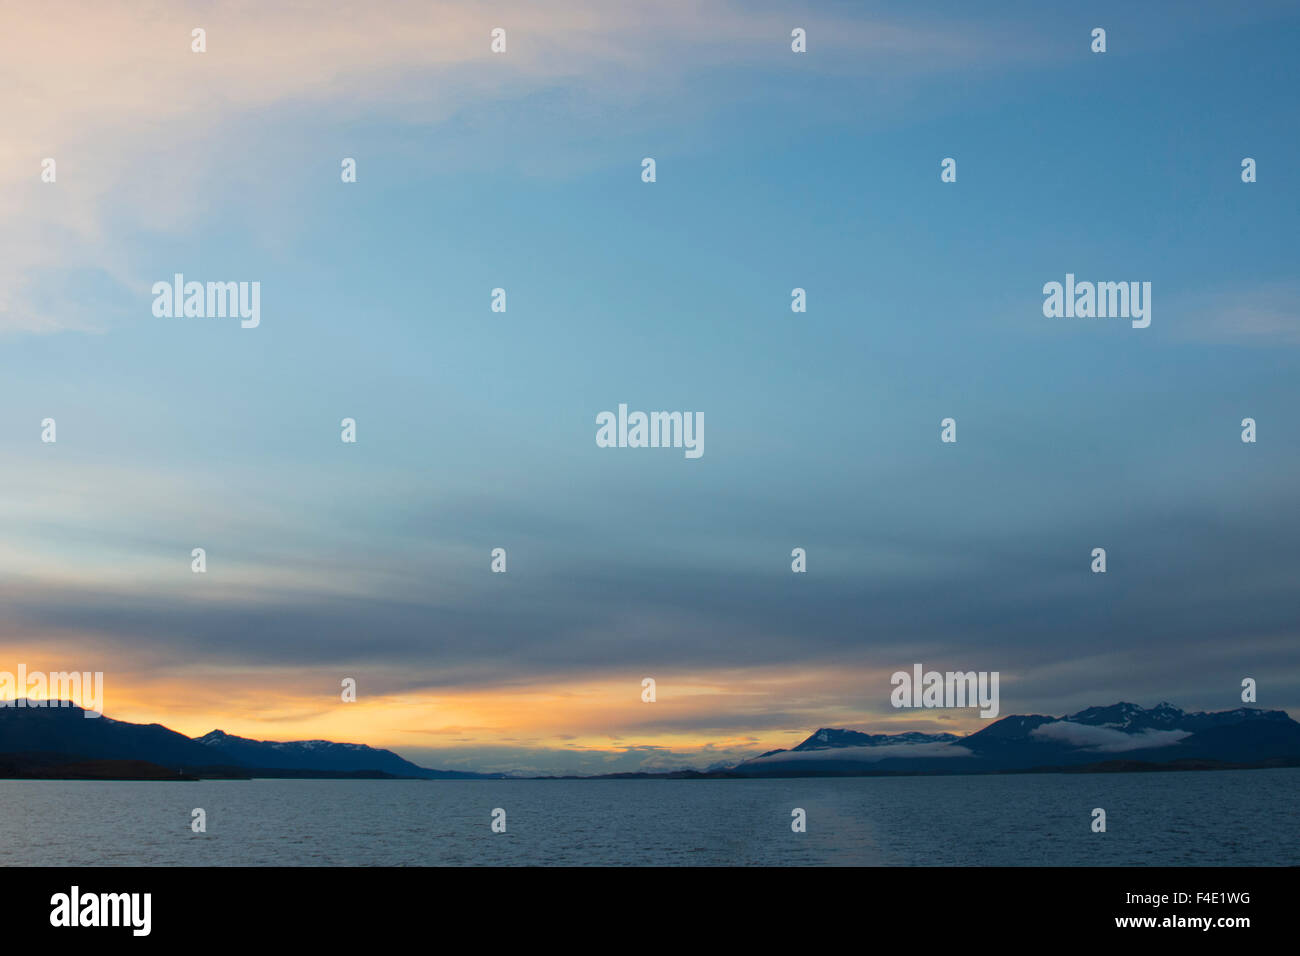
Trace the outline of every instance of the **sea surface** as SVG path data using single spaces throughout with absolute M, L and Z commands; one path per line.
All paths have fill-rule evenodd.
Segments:
M 762 780 L 248 781 L 152 782 L 0 781 L 0 865 L 374 866 L 379 865 L 1036 865 L 1063 866 L 1148 865 L 1300 865 L 1300 768 L 1251 771 Z M 207 833 L 191 832 L 192 809 L 205 809 Z M 1092 810 L 1106 810 L 1106 833 L 1091 832 Z M 794 808 L 806 810 L 807 832 L 791 831 Z M 506 833 L 491 831 L 492 812 L 505 809 Z

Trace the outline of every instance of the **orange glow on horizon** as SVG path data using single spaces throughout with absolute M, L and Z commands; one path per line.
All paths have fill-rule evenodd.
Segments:
M 395 686 L 405 676 L 302 669 L 281 672 L 203 667 L 202 679 L 178 674 L 185 669 L 172 665 L 155 671 L 137 664 L 128 669 L 86 659 L 79 670 L 104 671 L 103 714 L 134 723 L 159 723 L 193 738 L 218 728 L 230 734 L 264 740 L 329 739 L 403 751 L 412 748 L 476 750 L 497 747 L 619 752 L 629 748 L 656 747 L 683 753 L 728 749 L 757 751 L 795 745 L 821 726 L 852 727 L 872 732 L 945 731 L 963 734 L 983 725 L 976 715 L 962 721 L 947 714 L 866 710 L 863 686 L 889 686 L 887 673 L 813 667 L 801 671 L 748 669 L 688 675 L 660 674 L 655 703 L 642 702 L 639 673 L 619 679 L 590 676 L 573 683 L 540 678 L 527 684 L 408 689 Z M 0 647 L 0 672 L 15 672 L 24 661 L 27 673 L 69 671 L 68 659 Z M 341 676 L 357 677 L 357 702 L 341 701 Z M 768 713 L 792 714 L 789 727 L 772 727 Z

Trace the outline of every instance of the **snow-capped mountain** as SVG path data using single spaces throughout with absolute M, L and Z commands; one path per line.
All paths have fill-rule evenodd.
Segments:
M 1220 712 L 1186 712 L 1164 701 L 1150 709 L 1124 702 L 1062 716 L 1010 715 L 962 738 L 947 734 L 876 735 L 822 727 L 794 749 L 771 751 L 737 765 L 737 773 L 760 775 L 899 772 L 989 772 L 1121 762 L 1141 764 L 1190 763 L 1234 765 L 1279 764 L 1300 765 L 1300 725 L 1285 712 L 1246 707 Z
M 1106 707 L 1092 707 L 1060 719 L 1075 723 L 1116 729 L 1131 733 L 1147 730 L 1180 730 L 1193 732 L 1248 720 L 1290 720 L 1284 711 L 1270 711 L 1244 707 L 1229 711 L 1211 713 L 1201 712 L 1187 713 L 1167 702 L 1162 702 L 1149 709 L 1145 709 L 1136 704 L 1122 702 Z
M 946 733 L 929 734 L 916 732 L 907 732 L 896 734 L 869 734 L 851 730 L 831 728 L 821 728 L 790 750 L 776 750 L 767 752 L 764 757 L 774 754 L 828 750 L 846 747 L 882 747 L 951 742 L 960 739 L 957 735 Z

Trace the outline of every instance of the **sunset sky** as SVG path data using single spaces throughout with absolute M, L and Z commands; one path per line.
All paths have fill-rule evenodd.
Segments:
M 641 9 L 539 2 L 379 3 L 336 15 L 306 4 L 53 2 L 2 16 L 0 72 L 0 669 L 104 671 L 108 717 L 268 739 L 328 738 L 389 747 L 427 767 L 594 772 L 713 764 L 796 743 L 821 725 L 879 731 L 980 729 L 977 712 L 892 710 L 888 675 L 911 666 L 1001 672 L 1001 713 L 1064 713 L 1120 700 L 1211 710 L 1236 708 L 1242 677 L 1259 681 L 1259 706 L 1300 713 L 1300 298 L 1296 248 L 1300 14 L 1293 3 L 1102 3 L 1081 14 L 1055 4 L 925 4 L 661 2 Z M 703 412 L 706 453 L 596 447 L 595 415 L 619 407 Z M 1042 285 L 1065 277 L 1153 283 L 1152 322 L 1044 318 Z M 195 281 L 260 281 L 262 322 L 153 316 L 151 285 L 178 272 Z M 1108 573 L 1089 573 L 1092 548 L 1107 548 Z M 808 549 L 808 573 L 790 573 L 793 547 Z M 494 547 L 508 549 L 508 573 L 489 572 Z M 957 158 L 958 182 L 940 183 L 942 158 Z M 958 443 L 938 441 L 946 416 L 958 419 Z M 507 29 L 507 53 L 489 52 L 492 28 Z M 339 700 L 342 678 L 358 680 L 358 703 Z M 792 28 L 807 29 L 808 53 L 790 52 Z M 357 420 L 357 444 L 339 441 L 342 418 Z M 1258 182 L 1241 182 L 1241 158 L 1257 159 Z M 207 574 L 190 573 L 194 547 L 207 549 Z M 357 159 L 357 183 L 340 182 L 342 158 Z M 793 287 L 807 289 L 808 312 L 790 312 Z M 1239 440 L 1245 416 L 1258 421 L 1258 443 Z M 1095 26 L 1107 29 L 1108 52 L 1089 51 Z M 489 311 L 494 287 L 507 289 L 508 311 Z M 207 53 L 191 53 L 192 28 L 206 29 Z M 642 158 L 657 160 L 657 182 L 641 182 Z M 641 702 L 642 678 L 657 680 L 657 702 Z M 57 443 L 40 441 L 44 418 L 57 420 Z M 57 182 L 41 182 L 43 158 L 57 160 Z

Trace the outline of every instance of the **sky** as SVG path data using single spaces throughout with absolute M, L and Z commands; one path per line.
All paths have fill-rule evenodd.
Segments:
M 1211 710 L 1239 707 L 1242 678 L 1258 681 L 1260 706 L 1300 715 L 1300 272 L 1296 259 L 1300 10 L 1293 4 L 998 4 L 728 3 L 383 3 L 323 13 L 305 4 L 49 2 L 5 6 L 0 46 L 0 669 L 104 671 L 104 713 L 199 735 L 214 728 L 261 739 L 328 738 L 388 747 L 428 767 L 583 773 L 713 765 L 799 742 L 818 727 L 969 732 L 986 725 L 974 710 L 894 710 L 889 675 L 913 667 L 1000 672 L 1002 713 L 1062 714 L 1120 700 Z M 705 453 L 596 446 L 596 414 L 618 408 L 701 412 Z M 1070 273 L 1082 280 L 1151 282 L 1151 321 L 1044 317 L 1043 286 Z M 155 316 L 151 287 L 179 272 L 188 280 L 260 282 L 261 322 Z M 806 549 L 807 573 L 791 573 L 791 549 Z M 1094 547 L 1107 549 L 1107 573 L 1090 572 Z M 357 442 L 340 441 L 341 419 L 356 419 Z M 1257 442 L 1241 442 L 1242 418 L 1257 420 Z M 791 312 L 791 289 L 806 289 L 807 312 Z M 793 28 L 807 30 L 807 53 L 791 52 Z M 957 420 L 957 442 L 939 441 L 945 417 Z M 1242 158 L 1256 159 L 1257 182 L 1241 181 Z M 1091 52 L 1093 28 L 1106 29 L 1107 52 Z M 206 549 L 207 573 L 190 571 L 195 547 Z M 357 680 L 357 702 L 339 699 L 345 677 Z M 957 181 L 940 181 L 943 158 L 956 159 Z M 508 554 L 506 574 L 489 570 L 496 547 Z M 506 29 L 506 53 L 490 52 L 495 27 Z M 506 289 L 507 311 L 490 310 L 492 289 Z

